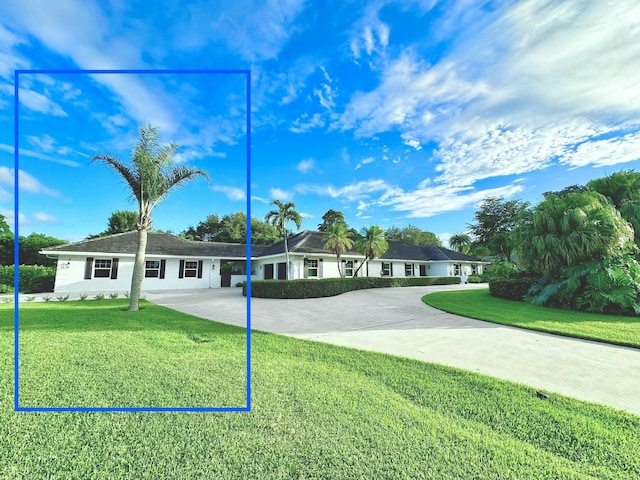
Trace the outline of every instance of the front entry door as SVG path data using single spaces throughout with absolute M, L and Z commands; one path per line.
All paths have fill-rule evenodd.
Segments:
M 420 276 L 426 276 L 426 265 L 419 265 L 419 272 Z
M 286 263 L 282 262 L 284 263 L 279 263 L 277 264 L 278 270 L 278 277 L 276 277 L 280 280 L 286 280 Z
M 264 278 L 265 280 L 269 280 L 274 278 L 274 268 L 273 264 L 265 264 L 264 267 Z

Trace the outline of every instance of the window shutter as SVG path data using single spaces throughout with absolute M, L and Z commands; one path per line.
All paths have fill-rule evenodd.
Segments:
M 118 267 L 119 259 L 117 258 L 113 258 L 112 261 L 111 275 L 110 278 L 113 279 L 117 279 Z
M 306 258 L 304 258 L 303 263 L 303 278 L 308 278 L 308 259 Z
M 92 277 L 93 257 L 87 257 L 86 259 L 85 270 L 85 274 L 84 279 L 91 279 Z
M 393 276 L 393 264 L 394 263 L 390 262 L 390 276 Z
M 180 259 L 179 266 L 178 278 L 183 278 L 184 276 L 184 269 L 185 261 Z
M 318 271 L 318 278 L 323 278 L 323 259 L 319 259 L 318 264 L 319 264 Z
M 160 261 L 160 266 L 159 277 L 160 279 L 164 279 L 165 277 L 166 263 L 166 259 L 165 261 L 164 259 Z
M 203 274 L 203 262 L 201 259 L 199 262 L 198 260 L 197 278 L 202 278 Z

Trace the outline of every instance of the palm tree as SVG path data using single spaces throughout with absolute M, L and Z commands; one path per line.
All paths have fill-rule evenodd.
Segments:
M 324 247 L 331 250 L 336 254 L 337 260 L 338 270 L 340 277 L 344 277 L 344 273 L 341 269 L 341 265 L 340 256 L 346 252 L 346 250 L 352 247 L 354 242 L 349 237 L 349 232 L 346 224 L 338 223 L 328 227 L 322 234 L 324 241 L 325 239 Z
M 357 276 L 357 274 L 364 264 L 365 262 L 381 256 L 386 252 L 389 246 L 385 238 L 385 231 L 376 225 L 369 227 L 364 227 L 361 231 L 361 237 L 356 242 L 356 249 L 365 256 L 364 260 L 355 272 L 354 276 Z
M 522 217 L 521 224 L 513 233 L 520 260 L 543 274 L 554 276 L 564 267 L 580 264 L 591 259 L 599 259 L 611 257 L 622 251 L 633 238 L 633 230 L 609 201 L 602 195 L 594 191 L 568 193 L 564 198 L 553 194 L 547 195 L 543 201 Z
M 98 161 L 106 164 L 115 170 L 122 178 L 131 190 L 131 197 L 138 202 L 137 233 L 137 246 L 131 284 L 128 311 L 135 311 L 139 310 L 139 301 L 144 271 L 144 265 L 147 240 L 147 235 L 152 226 L 151 213 L 156 206 L 167 197 L 168 193 L 175 187 L 182 187 L 191 180 L 199 176 L 208 177 L 207 172 L 191 167 L 173 165 L 174 157 L 179 145 L 172 142 L 168 145 L 160 145 L 158 129 L 147 125 L 138 128 L 139 138 L 134 146 L 130 165 L 126 165 L 116 158 L 109 155 L 97 155 L 92 158 L 92 162 Z
M 468 234 L 463 233 L 459 234 L 456 234 L 450 237 L 449 244 L 452 249 L 461 253 L 468 253 L 472 242 L 471 238 Z
M 271 204 L 276 206 L 278 210 L 273 210 L 267 213 L 265 217 L 265 221 L 278 228 L 282 235 L 284 240 L 285 253 L 286 259 L 286 279 L 289 280 L 289 253 L 288 249 L 286 224 L 291 221 L 296 225 L 297 229 L 300 229 L 302 222 L 302 218 L 299 213 L 295 210 L 295 204 L 291 202 L 284 203 L 279 200 L 273 200 Z

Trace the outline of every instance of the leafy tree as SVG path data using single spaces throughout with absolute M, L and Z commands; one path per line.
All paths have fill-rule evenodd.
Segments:
M 618 210 L 624 219 L 630 223 L 634 229 L 634 240 L 636 244 L 640 246 L 640 173 L 632 170 L 615 172 L 607 177 L 591 180 L 586 186 L 598 192 L 608 198 Z
M 452 249 L 461 253 L 467 254 L 470 250 L 472 242 L 471 238 L 468 234 L 462 233 L 460 234 L 456 234 L 450 237 L 449 244 Z
M 374 225 L 375 226 L 365 227 L 361 230 L 361 237 L 356 240 L 356 248 L 358 252 L 365 256 L 365 260 L 359 266 L 354 275 L 355 277 L 364 264 L 364 263 L 381 256 L 388 250 L 389 246 L 386 240 L 384 230 L 379 227 Z
M 300 229 L 302 222 L 302 218 L 295 208 L 295 204 L 291 202 L 284 203 L 277 199 L 272 201 L 272 205 L 274 205 L 278 208 L 269 212 L 265 217 L 265 221 L 278 228 L 284 241 L 286 261 L 286 279 L 289 280 L 289 256 L 286 225 L 288 222 L 292 222 L 296 225 L 297 229 Z
M 333 251 L 337 258 L 338 271 L 340 276 L 344 278 L 344 273 L 341 269 L 341 263 L 340 259 L 341 255 L 345 253 L 347 249 L 351 248 L 354 242 L 349 237 L 349 232 L 345 224 L 339 223 L 329 226 L 327 230 L 323 232 L 323 239 L 325 240 L 324 247 Z
M 487 197 L 480 206 L 474 216 L 476 222 L 468 225 L 474 246 L 484 246 L 489 248 L 492 254 L 499 255 L 503 261 L 510 261 L 513 243 L 510 237 L 511 233 L 518 225 L 520 216 L 530 207 L 528 202 L 517 200 L 506 201 L 499 197 Z
M 221 220 L 216 214 L 209 215 L 204 222 L 199 222 L 195 228 L 191 226 L 182 233 L 184 237 L 192 240 L 216 242 L 246 243 L 246 214 L 242 212 L 238 212 L 228 215 L 224 215 Z M 268 245 L 280 240 L 280 233 L 277 228 L 270 224 L 255 218 L 251 218 L 251 243 L 255 245 Z
M 9 226 L 4 215 L 0 214 L 0 264 L 5 265 L 12 265 L 14 262 L 14 235 Z
M 633 238 L 632 229 L 606 198 L 597 192 L 582 192 L 570 193 L 562 197 L 550 194 L 540 203 L 523 217 L 521 224 L 514 233 L 521 261 L 547 276 L 556 276 L 561 268 L 577 265 L 591 259 L 610 258 L 620 253 Z
M 407 227 L 399 228 L 394 226 L 387 229 L 385 233 L 387 239 L 401 241 L 409 244 L 421 246 L 427 246 L 431 245 L 438 246 L 442 246 L 442 244 L 438 237 L 432 232 L 420 229 L 419 227 L 412 225 L 405 226 Z
M 56 259 L 51 259 L 39 253 L 39 251 L 46 248 L 64 244 L 68 242 L 57 238 L 39 233 L 33 233 L 25 237 L 20 235 L 19 239 L 19 260 L 21 265 L 31 265 L 54 266 L 56 265 Z
M 332 226 L 337 225 L 344 225 L 346 229 L 348 229 L 348 225 L 346 221 L 342 212 L 331 209 L 325 213 L 322 217 L 323 222 L 317 226 L 320 232 L 327 232 Z
M 139 308 L 139 301 L 144 271 L 144 265 L 148 231 L 152 228 L 152 210 L 176 187 L 182 186 L 199 176 L 208 177 L 206 172 L 192 167 L 182 166 L 177 166 L 173 164 L 178 145 L 172 142 L 167 145 L 161 145 L 157 128 L 149 126 L 143 126 L 138 129 L 139 138 L 134 147 L 130 165 L 126 165 L 116 158 L 109 155 L 97 155 L 92 158 L 93 162 L 99 161 L 114 169 L 122 178 L 131 190 L 131 196 L 138 204 L 137 233 L 137 247 L 132 278 L 128 310 L 136 312 Z
M 120 210 L 115 212 L 109 217 L 107 230 L 104 233 L 108 235 L 133 231 L 137 229 L 137 222 L 138 216 L 137 212 L 129 210 Z

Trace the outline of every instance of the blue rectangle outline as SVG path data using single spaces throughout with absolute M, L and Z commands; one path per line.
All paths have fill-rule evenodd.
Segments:
M 247 412 L 251 411 L 251 216 L 251 93 L 251 71 L 247 69 L 135 69 L 106 70 L 17 69 L 14 73 L 14 200 L 14 327 L 14 411 L 19 412 Z M 19 177 L 19 74 L 241 74 L 246 76 L 246 160 L 247 182 L 246 189 L 247 203 L 246 264 L 247 279 L 246 290 L 246 389 L 247 393 L 246 406 L 242 407 L 19 407 L 19 203 L 18 199 Z

